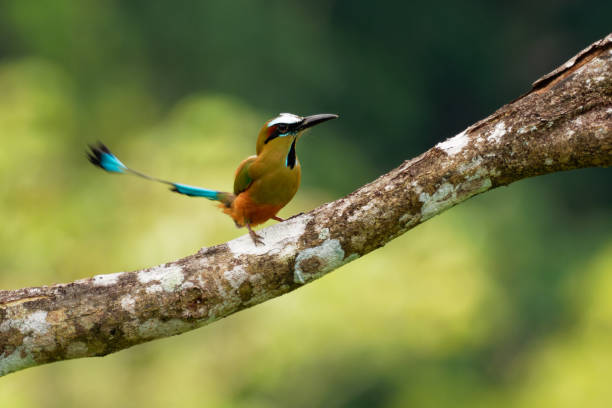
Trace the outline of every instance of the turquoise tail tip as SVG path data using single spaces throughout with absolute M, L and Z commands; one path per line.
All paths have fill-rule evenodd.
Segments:
M 189 196 L 196 197 L 203 197 L 212 200 L 218 200 L 218 191 L 206 189 L 198 187 L 182 184 L 176 183 L 172 183 L 173 188 L 172 186 L 171 190 L 178 193 Z
M 128 168 L 113 154 L 110 151 L 103 143 L 99 143 L 95 146 L 90 145 L 90 150 L 87 155 L 90 162 L 96 166 L 101 168 L 106 171 L 110 172 L 119 173 L 124 173 Z

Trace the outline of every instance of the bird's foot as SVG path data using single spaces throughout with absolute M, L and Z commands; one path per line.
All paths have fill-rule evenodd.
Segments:
M 273 216 L 272 219 L 279 222 L 284 222 L 285 220 L 285 219 L 275 216 Z
M 292 216 L 289 218 L 287 219 L 290 220 L 300 216 L 304 214 L 305 213 L 301 212 L 297 214 Z
M 253 231 L 249 224 L 247 226 L 249 233 L 250 236 L 255 246 L 261 245 L 265 245 L 262 237 Z

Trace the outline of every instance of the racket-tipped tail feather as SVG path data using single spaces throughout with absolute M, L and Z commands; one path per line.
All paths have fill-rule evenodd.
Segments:
M 96 166 L 101 168 L 106 171 L 110 172 L 119 173 L 124 173 L 128 168 L 103 144 L 99 142 L 97 145 L 89 145 L 90 150 L 87 154 L 89 161 Z

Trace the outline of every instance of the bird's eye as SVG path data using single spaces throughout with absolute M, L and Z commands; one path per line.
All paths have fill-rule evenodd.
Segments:
M 288 129 L 288 125 L 286 124 L 279 124 L 277 125 L 277 129 L 279 133 L 279 134 L 283 134 L 287 133 Z

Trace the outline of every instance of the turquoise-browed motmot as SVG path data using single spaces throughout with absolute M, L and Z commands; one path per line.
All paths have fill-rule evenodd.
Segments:
M 305 131 L 315 125 L 339 117 L 334 114 L 320 114 L 303 117 L 288 113 L 281 113 L 280 115 L 266 122 L 260 130 L 256 145 L 256 155 L 248 157 L 240 163 L 235 175 L 233 193 L 217 191 L 168 181 L 150 176 L 127 167 L 101 143 L 96 146 L 90 146 L 91 150 L 88 154 L 89 160 L 95 165 L 109 172 L 135 175 L 150 180 L 170 185 L 172 191 L 192 197 L 202 197 L 218 202 L 223 211 L 231 217 L 239 228 L 246 226 L 255 245 L 263 243 L 261 237 L 254 232 L 252 227 L 261 224 L 270 219 L 284 221 L 275 215 L 292 199 L 299 187 L 301 176 L 301 168 L 296 153 L 296 142 Z

